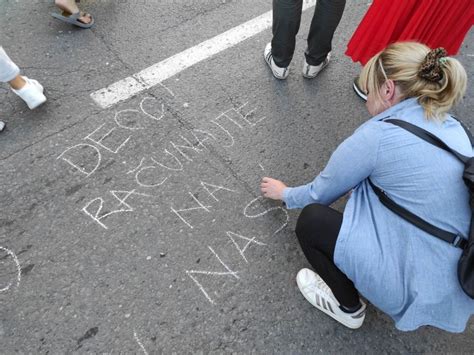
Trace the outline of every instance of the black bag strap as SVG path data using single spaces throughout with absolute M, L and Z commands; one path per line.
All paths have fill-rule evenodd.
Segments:
M 380 188 L 373 183 L 369 178 L 368 180 L 370 185 L 378 197 L 382 204 L 393 212 L 420 229 L 434 236 L 459 248 L 464 249 L 467 245 L 467 241 L 460 235 L 446 231 L 435 226 L 426 221 L 399 205 L 394 201 Z M 384 122 L 388 122 L 398 126 L 406 130 L 431 144 L 432 144 L 451 153 L 464 163 L 465 163 L 470 159 L 451 148 L 435 135 L 421 128 L 406 121 L 395 119 L 388 119 Z M 473 140 L 469 130 L 465 127 L 463 123 L 459 121 L 469 138 L 472 146 Z
M 385 206 L 393 212 L 420 229 L 438 238 L 459 248 L 464 249 L 468 242 L 461 236 L 454 233 L 443 230 L 427 222 L 398 204 L 394 201 L 380 188 L 373 183 L 370 178 L 368 180 L 370 185 L 381 202 Z

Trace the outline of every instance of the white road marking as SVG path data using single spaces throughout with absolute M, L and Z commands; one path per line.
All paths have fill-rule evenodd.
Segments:
M 112 84 L 91 94 L 91 98 L 102 108 L 110 107 L 156 85 L 160 85 L 165 80 L 192 66 L 253 36 L 271 27 L 272 25 L 272 11 L 268 11 L 260 16 L 233 28 L 223 33 L 201 43 L 193 47 L 189 48 L 126 78 Z M 303 11 L 314 6 L 317 0 L 305 0 L 303 4 Z

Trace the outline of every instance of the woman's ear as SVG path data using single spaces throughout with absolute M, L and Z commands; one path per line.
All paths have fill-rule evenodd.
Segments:
M 394 81 L 390 79 L 386 80 L 381 89 L 382 98 L 387 101 L 393 101 L 396 95 L 396 86 Z

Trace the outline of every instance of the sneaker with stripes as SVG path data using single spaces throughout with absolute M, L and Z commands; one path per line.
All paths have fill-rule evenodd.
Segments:
M 304 58 L 303 62 L 303 66 L 302 73 L 304 77 L 310 79 L 314 78 L 328 65 L 331 58 L 331 52 L 329 52 L 323 62 L 318 65 L 311 65 L 307 63 L 306 58 Z
M 361 307 L 356 311 L 352 313 L 344 312 L 340 307 L 339 303 L 328 286 L 320 276 L 311 270 L 304 268 L 299 271 L 296 278 L 297 284 L 299 289 L 305 298 L 314 306 L 320 310 L 344 325 L 349 328 L 354 329 L 361 327 L 365 318 L 366 309 L 366 305 L 361 299 Z
M 265 48 L 264 53 L 264 59 L 270 68 L 275 78 L 282 80 L 287 78 L 289 73 L 289 71 L 288 67 L 282 68 L 277 66 L 273 60 L 271 43 L 268 43 Z

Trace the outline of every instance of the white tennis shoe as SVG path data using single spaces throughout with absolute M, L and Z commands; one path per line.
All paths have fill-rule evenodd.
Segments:
M 302 73 L 305 78 L 311 79 L 316 77 L 329 63 L 331 56 L 331 52 L 329 52 L 323 62 L 316 66 L 308 64 L 305 57 L 303 61 L 303 66 Z
M 352 313 L 347 313 L 341 310 L 339 303 L 328 286 L 320 276 L 311 270 L 304 268 L 299 271 L 296 278 L 297 284 L 299 289 L 305 298 L 314 306 L 320 310 L 344 325 L 349 328 L 354 329 L 361 327 L 365 318 L 366 310 L 366 304 L 361 300 L 362 305 L 360 309 Z
M 282 80 L 286 79 L 288 77 L 289 71 L 288 67 L 284 68 L 278 67 L 273 60 L 271 43 L 268 43 L 265 48 L 264 53 L 264 59 L 270 68 L 275 78 Z
M 44 90 L 42 85 L 37 81 L 33 79 L 30 79 L 25 76 L 22 77 L 26 82 L 25 86 L 18 90 L 12 89 L 13 92 L 25 101 L 25 102 L 31 110 L 33 110 L 47 101 L 47 99 L 43 93 Z

